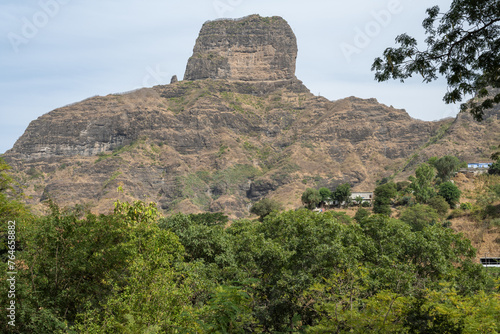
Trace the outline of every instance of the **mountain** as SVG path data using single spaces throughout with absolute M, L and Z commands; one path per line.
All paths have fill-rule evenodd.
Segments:
M 263 17 L 252 15 L 241 19 L 208 21 L 203 25 L 186 68 L 184 80 L 122 94 L 93 97 L 52 111 L 31 122 L 25 132 L 3 158 L 13 166 L 27 196 L 26 201 L 36 207 L 49 198 L 64 206 L 78 204 L 90 206 L 96 212 L 107 212 L 115 199 L 155 201 L 163 211 L 197 212 L 204 211 L 224 211 L 234 217 L 247 217 L 250 203 L 267 196 L 277 199 L 290 209 L 299 206 L 301 193 L 308 187 L 326 186 L 332 188 L 347 181 L 357 190 L 373 190 L 376 180 L 394 174 L 404 179 L 416 164 L 433 156 L 452 154 L 471 160 L 486 159 L 498 143 L 499 123 L 496 110 L 483 123 L 477 123 L 464 113 L 455 119 L 427 122 L 411 118 L 405 111 L 378 103 L 376 99 L 362 99 L 354 97 L 333 101 L 312 94 L 295 75 L 296 38 L 288 23 L 280 17 Z

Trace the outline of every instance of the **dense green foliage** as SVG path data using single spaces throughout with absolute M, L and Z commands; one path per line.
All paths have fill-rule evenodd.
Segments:
M 453 175 L 463 163 L 457 158 L 453 156 L 445 156 L 441 158 L 434 157 L 429 159 L 428 163 L 423 163 L 418 166 L 415 172 L 415 176 L 409 176 L 410 183 L 404 186 L 398 187 L 399 194 L 398 205 L 412 206 L 416 203 L 426 204 L 435 210 L 441 217 L 445 216 L 450 208 L 454 208 L 459 202 L 461 196 L 461 192 L 458 188 L 450 179 Z
M 320 194 L 319 190 L 313 188 L 309 188 L 304 191 L 304 192 L 301 197 L 302 202 L 307 208 L 312 209 L 316 208 L 319 203 L 321 202 L 322 198 L 321 194 Z
M 349 204 L 350 200 L 351 192 L 351 188 L 349 183 L 345 183 L 338 186 L 332 194 L 334 200 L 338 201 L 338 203 L 342 205 L 342 203 Z
M 455 184 L 449 181 L 442 183 L 439 185 L 439 189 L 438 194 L 442 197 L 447 201 L 451 208 L 454 208 L 458 202 L 460 198 L 461 194 L 461 192 Z
M 488 172 L 489 174 L 494 175 L 500 175 L 500 160 L 497 160 L 489 167 Z
M 316 208 L 319 204 L 332 206 L 332 204 L 340 206 L 348 206 L 352 204 L 351 195 L 351 187 L 349 183 L 345 183 L 336 187 L 336 189 L 332 191 L 325 187 L 322 187 L 318 189 L 309 188 L 304 191 L 301 198 L 302 202 L 306 208 L 312 209 Z
M 446 199 L 439 195 L 434 197 L 429 200 L 428 205 L 435 210 L 439 215 L 443 217 L 447 214 L 449 209 L 450 209 L 450 206 Z
M 449 181 L 455 172 L 457 172 L 462 164 L 458 158 L 454 156 L 444 156 L 434 161 L 432 165 L 436 168 L 437 172 L 436 176 L 440 182 L 444 182 Z
M 360 222 L 366 218 L 370 216 L 370 212 L 368 210 L 361 207 L 359 207 L 356 213 L 353 218 L 355 221 L 359 223 Z
M 417 167 L 415 173 L 415 177 L 410 176 L 409 181 L 410 179 L 411 183 L 408 187 L 409 190 L 411 190 L 416 199 L 420 203 L 427 203 L 435 194 L 435 190 L 432 184 L 432 182 L 435 176 L 435 170 L 430 164 L 424 163 Z
M 438 75 L 446 77 L 448 90 L 444 96 L 444 102 L 449 103 L 459 102 L 468 95 L 472 95 L 480 99 L 473 99 L 461 105 L 461 109 L 470 111 L 477 120 L 481 120 L 485 110 L 500 102 L 500 94 L 494 89 L 500 87 L 500 80 L 498 74 L 498 65 L 500 61 L 499 43 L 500 31 L 500 8 L 497 0 L 483 0 L 479 1 L 463 0 L 454 0 L 447 12 L 442 13 L 437 5 L 427 10 L 428 17 L 422 22 L 427 36 L 425 41 L 427 45 L 424 51 L 418 49 L 416 39 L 404 33 L 396 37 L 396 42 L 401 46 L 396 48 L 387 48 L 384 52 L 382 57 L 376 58 L 372 66 L 372 70 L 376 70 L 375 78 L 379 81 L 386 81 L 392 78 L 403 81 L 415 74 L 421 75 L 425 83 L 438 79 Z
M 190 214 L 189 217 L 192 221 L 201 224 L 210 226 L 215 225 L 223 225 L 223 226 L 229 222 L 228 217 L 221 212 L 212 213 L 206 212 L 207 213 L 194 214 Z
M 116 202 L 113 214 L 95 215 L 79 209 L 62 209 L 49 202 L 47 215 L 33 216 L 19 203 L 21 209 L 13 213 L 16 219 L 16 327 L 9 325 L 5 315 L 0 322 L 0 331 L 7 333 L 163 333 L 363 333 L 371 332 L 418 333 L 468 333 L 500 331 L 500 297 L 498 285 L 482 266 L 473 263 L 475 252 L 467 238 L 432 222 L 439 217 L 431 207 L 420 205 L 407 209 L 399 220 L 382 215 L 372 214 L 360 207 L 354 221 L 341 212 L 316 213 L 306 209 L 284 212 L 273 211 L 259 221 L 241 220 L 230 222 L 222 213 L 183 214 L 161 217 L 153 204 Z M 7 252 L 3 249 L 1 266 L 2 290 L 7 291 Z M 378 196 L 390 197 L 397 191 L 394 184 L 379 186 Z M 10 300 L 6 293 L 0 293 L 0 303 L 7 306 Z M 2 221 L 2 231 L 7 231 L 6 222 Z M 6 203 L 15 200 L 6 196 Z
M 283 210 L 283 206 L 278 202 L 275 200 L 265 198 L 257 202 L 250 208 L 250 212 L 259 216 L 261 220 L 274 211 L 279 211 Z
M 420 204 L 417 204 L 404 210 L 401 214 L 399 219 L 406 223 L 410 225 L 413 231 L 422 231 L 426 226 L 430 226 L 435 224 L 439 221 L 439 217 L 438 213 L 434 209 L 429 206 Z
M 318 190 L 321 196 L 321 201 L 326 202 L 330 200 L 332 200 L 332 193 L 329 189 L 325 187 L 322 187 Z
M 383 214 L 388 216 L 391 214 L 391 210 L 390 206 L 392 198 L 396 197 L 397 193 L 396 186 L 393 182 L 389 182 L 381 185 L 375 188 L 374 193 L 375 198 L 374 199 L 373 212 L 379 214 Z

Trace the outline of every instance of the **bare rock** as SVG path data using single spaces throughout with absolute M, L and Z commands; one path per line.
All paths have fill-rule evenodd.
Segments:
M 189 60 L 183 80 L 214 79 L 223 79 L 249 81 L 265 81 L 288 80 L 295 78 L 295 70 L 297 51 L 296 37 L 287 22 L 282 17 L 262 17 L 258 15 L 253 15 L 235 20 L 228 19 L 209 21 L 204 24 L 195 45 L 192 56 Z

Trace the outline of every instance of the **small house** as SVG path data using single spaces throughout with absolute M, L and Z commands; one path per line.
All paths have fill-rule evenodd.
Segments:
M 483 257 L 485 258 L 480 258 L 480 263 L 485 267 L 500 267 L 500 257 Z
M 485 169 L 489 168 L 492 164 L 492 162 L 483 162 L 481 163 L 468 163 L 468 169 Z
M 352 192 L 351 194 L 351 198 L 353 202 L 356 202 L 356 200 L 358 197 L 362 198 L 362 202 L 367 202 L 371 204 L 373 200 L 373 192 Z M 361 203 L 357 203 L 355 204 L 359 204 Z

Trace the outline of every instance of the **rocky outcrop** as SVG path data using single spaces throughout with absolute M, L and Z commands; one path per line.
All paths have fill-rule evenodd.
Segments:
M 244 18 L 235 20 L 227 19 L 206 22 L 202 28 L 194 48 L 192 57 L 189 59 L 183 80 L 218 79 L 253 81 L 265 81 L 288 80 L 295 78 L 295 68 L 297 53 L 296 37 L 287 22 L 282 17 L 262 17 L 258 15 L 252 15 Z
M 4 156 L 17 172 L 28 202 L 35 206 L 50 198 L 62 205 L 90 204 L 96 212 L 107 212 L 115 199 L 153 201 L 166 212 L 224 211 L 234 217 L 244 217 L 253 202 L 264 197 L 273 197 L 289 208 L 300 206 L 300 195 L 307 187 L 334 186 L 348 181 L 356 190 L 372 190 L 376 180 L 395 174 L 405 179 L 417 163 L 444 152 L 462 157 L 488 156 L 486 150 L 478 151 L 479 147 L 488 148 L 498 144 L 496 134 L 500 132 L 500 121 L 493 114 L 481 125 L 461 115 L 456 121 L 426 122 L 412 119 L 405 111 L 380 104 L 376 99 L 347 98 L 334 101 L 315 96 L 295 77 L 296 38 L 287 23 L 279 17 L 265 18 L 254 15 L 238 20 L 223 20 L 207 22 L 203 27 L 187 67 L 185 80 L 126 93 L 95 97 L 50 112 L 33 121 L 12 148 Z

